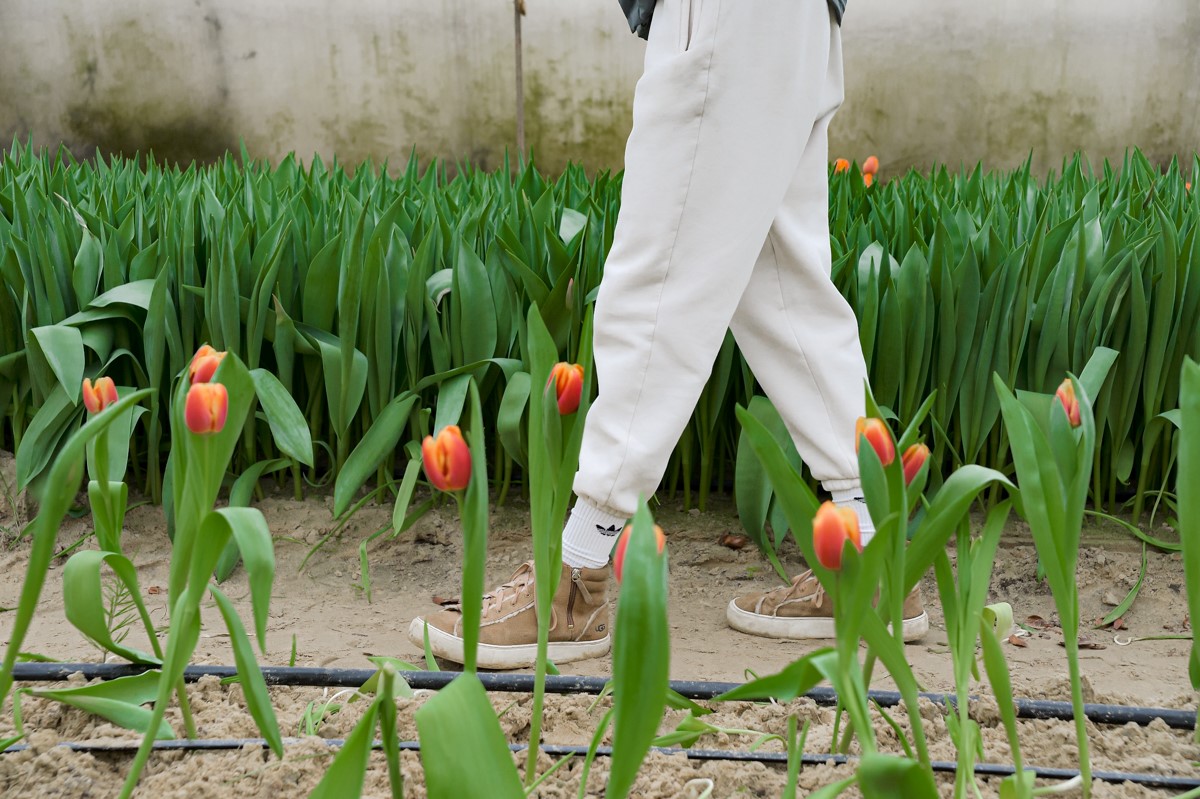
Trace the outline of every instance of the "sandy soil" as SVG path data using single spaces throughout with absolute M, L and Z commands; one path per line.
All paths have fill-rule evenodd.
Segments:
M 287 664 L 295 640 L 297 665 L 369 668 L 368 655 L 390 655 L 420 663 L 421 653 L 404 635 L 411 618 L 431 609 L 430 596 L 457 594 L 460 550 L 453 507 L 433 512 L 399 538 L 380 537 L 369 548 L 370 601 L 364 592 L 358 544 L 390 521 L 391 507 L 367 506 L 299 568 L 309 551 L 336 527 L 327 496 L 299 501 L 272 495 L 260 504 L 276 540 L 277 570 L 264 663 Z M 736 594 L 779 583 L 753 546 L 736 552 L 717 543 L 722 533 L 740 531 L 732 505 L 718 500 L 704 514 L 667 499 L 655 515 L 670 537 L 671 569 L 672 678 L 740 681 L 748 668 L 761 675 L 777 670 L 812 648 L 808 645 L 747 637 L 724 626 L 724 606 Z M 1119 631 L 1087 630 L 1093 648 L 1080 653 L 1090 701 L 1195 708 L 1187 676 L 1188 640 L 1141 640 L 1119 646 L 1114 639 L 1189 634 L 1179 556 L 1152 552 L 1143 588 Z M 16 796 L 111 796 L 129 762 L 127 755 L 95 756 L 52 748 L 54 741 L 129 737 L 126 733 L 56 704 L 29 698 L 23 704 L 32 749 L 0 758 L 0 794 Z M 319 779 L 328 755 L 324 743 L 309 738 L 279 763 L 253 751 L 206 755 L 156 754 L 139 793 L 146 796 L 304 796 Z M 991 599 L 1013 603 L 1016 618 L 1032 630 L 1020 646 L 1006 645 L 1016 693 L 1024 696 L 1067 699 L 1065 660 L 1051 596 L 1034 577 L 1035 556 L 1026 531 L 1014 522 L 997 559 Z M 1194 775 L 1200 752 L 1187 735 L 1156 726 L 1092 729 L 1094 768 Z M 657 755 L 648 761 L 635 794 L 646 797 L 699 795 L 685 784 L 693 778 L 714 779 L 714 796 L 778 796 L 784 782 L 783 769 L 757 764 L 693 764 Z M 1078 575 L 1084 619 L 1100 619 L 1138 578 L 1141 545 L 1111 528 L 1088 530 Z M 156 622 L 166 622 L 165 593 L 169 550 L 160 509 L 142 505 L 129 513 L 124 547 L 137 566 L 145 599 Z M 102 655 L 63 618 L 59 559 L 52 568 L 25 650 L 65 661 L 99 661 Z M 721 708 L 718 725 L 782 732 L 789 712 L 814 721 L 807 751 L 829 751 L 829 712 L 804 700 L 784 706 L 737 704 Z M 502 581 L 530 554 L 526 508 L 518 504 L 494 510 L 491 519 L 489 581 Z M 256 736 L 237 689 L 209 682 L 195 688 L 202 737 Z M 27 564 L 28 544 L 12 538 L 27 511 L 0 495 L 0 608 L 15 607 Z M 950 663 L 934 585 L 927 579 L 925 594 L 934 624 L 930 636 L 907 653 L 926 690 L 952 690 Z M 1029 763 L 1070 768 L 1074 752 L 1073 728 L 1060 722 L 1023 722 L 1022 743 Z M 587 710 L 591 698 L 567 697 L 553 700 L 544 741 L 561 744 L 586 744 L 604 709 Z M 229 641 L 214 607 L 209 606 L 195 664 L 231 664 Z M 307 703 L 322 698 L 322 689 L 279 689 L 273 696 L 286 735 L 297 735 Z M 494 696 L 503 724 L 514 742 L 528 735 L 528 698 Z M 983 713 L 986 762 L 1009 762 L 1007 743 L 994 715 Z M 581 768 L 572 763 L 543 788 L 540 796 L 575 796 Z M 363 703 L 355 703 L 327 719 L 318 734 L 338 739 L 348 733 Z M 955 757 L 939 713 L 931 704 L 926 714 L 939 759 Z M 811 790 L 845 772 L 828 766 L 806 768 L 800 786 Z M 224 588 L 248 617 L 249 597 L 244 573 L 239 569 Z M 607 675 L 611 663 L 605 658 L 562 666 L 564 673 Z M 87 532 L 87 519 L 67 521 L 58 541 L 65 548 Z M 388 794 L 382 759 L 373 764 L 366 795 Z M 416 755 L 405 755 L 411 796 L 423 796 Z M 1106 786 L 1097 796 L 1165 796 L 1132 786 Z M 598 761 L 588 785 L 590 795 L 602 794 L 606 765 Z M 750 742 L 715 736 L 700 743 L 705 748 L 737 748 Z M 11 729 L 11 704 L 0 709 L 0 739 Z M 803 568 L 793 548 L 787 547 L 782 560 L 791 571 Z M 7 644 L 12 612 L 0 612 L 0 640 Z M 0 472 L 11 478 L 12 457 L 0 453 Z M 410 715 L 401 733 L 415 739 Z M 664 731 L 680 719 L 668 717 Z

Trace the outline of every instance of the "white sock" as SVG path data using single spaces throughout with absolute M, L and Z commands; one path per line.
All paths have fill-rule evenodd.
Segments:
M 864 547 L 870 542 L 876 532 L 874 523 L 870 515 L 866 500 L 860 496 L 842 504 L 846 507 L 849 507 L 855 510 L 859 520 L 860 538 L 861 545 Z
M 855 510 L 859 519 L 861 545 L 865 547 L 874 536 L 876 529 L 864 498 L 861 486 L 848 489 L 831 491 L 831 500 L 840 506 L 850 507 Z
M 566 524 L 563 535 L 562 560 L 569 566 L 579 568 L 600 568 L 608 563 L 610 554 L 628 518 L 615 516 L 596 507 L 583 499 L 578 499 L 572 509 Z

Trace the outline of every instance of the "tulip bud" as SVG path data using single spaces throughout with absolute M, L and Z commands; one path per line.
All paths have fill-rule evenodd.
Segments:
M 226 387 L 219 383 L 196 383 L 189 388 L 185 403 L 185 424 L 192 433 L 204 435 L 219 433 L 224 428 L 228 411 L 228 393 Z
M 547 391 L 553 383 L 556 392 L 558 408 L 560 415 L 569 415 L 577 410 L 581 400 L 584 372 L 582 365 L 560 362 L 554 366 L 547 384 Z
M 858 551 L 862 552 L 858 515 L 853 509 L 841 507 L 830 501 L 826 501 L 819 508 L 813 520 L 813 545 L 818 562 L 828 570 L 841 570 L 844 542 L 849 539 Z
M 834 173 L 836 174 L 848 171 L 850 167 L 850 162 L 844 158 L 837 158 L 834 164 Z
M 211 381 L 212 377 L 227 353 L 223 351 L 218 351 L 206 344 L 201 346 L 193 357 L 189 370 L 189 378 L 191 383 L 206 383 Z
M 896 455 L 894 442 L 888 426 L 880 419 L 859 417 L 856 424 L 856 453 L 864 437 L 877 454 L 882 465 L 886 467 L 894 461 Z
M 569 278 L 564 299 L 565 306 L 568 311 L 572 310 L 574 306 L 574 278 Z
M 905 483 L 907 485 L 911 483 L 926 461 L 929 458 L 930 450 L 924 443 L 910 446 L 904 453 L 902 457 L 902 461 Z
M 1060 385 L 1056 392 L 1056 396 L 1061 403 L 1066 414 L 1071 427 L 1078 427 L 1081 423 L 1080 407 L 1077 399 L 1072 381 L 1068 378 Z
M 449 425 L 442 429 L 436 437 L 426 436 L 422 443 L 422 453 L 425 473 L 430 482 L 440 490 L 450 492 L 462 490 L 468 485 L 472 470 L 471 453 L 458 425 Z
M 878 172 L 879 166 L 879 161 L 876 156 L 872 155 L 865 160 L 862 167 L 862 172 L 866 175 L 873 175 Z
M 632 525 L 626 525 L 617 543 L 613 558 L 614 575 L 618 583 L 622 580 L 623 564 L 629 539 L 632 531 Z M 665 545 L 665 535 L 661 527 L 656 524 L 654 530 L 657 540 L 657 544 L 659 555 L 663 552 Z
M 864 186 L 869 188 L 873 185 L 874 179 L 874 173 L 864 173 L 862 177 L 863 177 Z
M 98 378 L 94 385 L 89 378 L 84 378 L 82 382 L 82 396 L 85 407 L 90 414 L 97 414 L 118 400 L 118 396 L 114 381 L 108 376 Z

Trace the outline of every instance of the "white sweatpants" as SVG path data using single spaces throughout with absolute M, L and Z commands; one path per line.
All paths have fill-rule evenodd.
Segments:
M 621 210 L 597 299 L 594 347 L 599 396 L 588 414 L 574 490 L 579 497 L 617 516 L 631 516 L 640 497 L 652 495 L 707 380 L 727 328 L 731 329 L 755 376 L 784 419 L 806 464 L 828 490 L 842 492 L 859 487 L 854 440 L 855 419 L 863 414 L 866 371 L 853 311 L 830 281 L 827 125 L 844 98 L 840 31 L 823 0 L 659 0 L 633 105 L 633 128 L 627 144 Z

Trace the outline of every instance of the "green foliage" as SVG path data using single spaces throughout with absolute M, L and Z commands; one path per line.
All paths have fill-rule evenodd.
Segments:
M 1012 444 L 1018 478 L 1020 510 L 1029 526 L 1059 614 L 1067 656 L 1084 797 L 1091 795 L 1090 761 L 1078 659 L 1080 612 L 1076 571 L 1084 510 L 1097 441 L 1093 397 L 1099 396 L 1116 355 L 1111 350 L 1098 349 L 1080 378 L 1068 377 L 1078 403 L 1078 421 L 1072 425 L 1062 403 L 1055 399 L 1028 397 L 1017 399 L 996 374 L 995 381 L 1005 423 Z
M 159 675 L 154 671 L 129 676 L 82 686 L 54 690 L 26 689 L 30 695 L 55 700 L 99 716 L 117 725 L 137 732 L 146 733 L 151 727 L 152 711 L 141 706 L 153 700 L 158 688 Z M 169 725 L 161 718 L 156 720 L 153 737 L 157 739 L 171 739 L 175 737 Z
M 605 797 L 623 799 L 627 797 L 656 733 L 664 712 L 669 681 L 669 628 L 667 614 L 667 556 L 658 551 L 651 516 L 643 500 L 634 517 L 623 569 L 622 589 L 618 600 L 612 658 L 614 701 L 612 762 Z
M 1180 525 L 1187 589 L 1188 607 L 1191 619 L 1200 619 L 1200 365 L 1189 359 L 1183 369 L 1183 392 L 1182 422 L 1180 436 L 1180 471 L 1178 487 Z M 1200 690 L 1200 643 L 1194 637 L 1189 660 L 1189 676 L 1194 689 Z M 1200 741 L 1200 726 L 1196 733 L 1196 740 Z
M 459 421 L 466 385 L 450 379 L 469 372 L 479 383 L 484 416 L 503 487 L 528 459 L 521 420 L 529 401 L 526 311 L 537 303 L 561 360 L 577 361 L 585 310 L 599 283 L 619 204 L 620 179 L 572 167 L 552 180 L 526 165 L 514 173 L 420 168 L 413 160 L 394 178 L 365 164 L 354 171 L 288 157 L 275 166 L 234 157 L 183 170 L 118 158 L 85 163 L 17 144 L 0 156 L 0 445 L 18 453 L 19 487 L 37 487 L 79 416 L 79 378 L 111 375 L 120 386 L 153 390 L 148 414 L 133 423 L 128 454 L 141 489 L 161 498 L 170 384 L 202 341 L 237 354 L 253 373 L 270 436 L 260 435 L 252 418 L 231 466 L 235 474 L 260 461 L 288 458 L 295 490 L 302 491 L 301 464 L 310 464 L 310 480 L 337 479 L 359 441 L 373 441 L 340 489 L 340 509 L 373 467 L 380 486 L 407 466 L 404 453 L 378 451 L 382 415 L 390 432 L 408 425 L 410 440 L 429 432 L 426 412 L 436 409 L 436 426 Z M 1199 199 L 1185 188 L 1178 163 L 1161 170 L 1137 152 L 1094 175 L 1078 157 L 1042 182 L 1025 167 L 1011 173 L 913 173 L 866 190 L 850 173 L 834 176 L 830 196 L 833 279 L 858 314 L 874 395 L 903 428 L 916 416 L 922 399 L 938 391 L 930 413 L 932 461 L 942 473 L 969 462 L 1012 473 L 1011 457 L 990 380 L 993 372 L 1016 391 L 1051 392 L 1059 374 L 1079 372 L 1098 346 L 1120 351 L 1111 383 L 1095 398 L 1097 445 L 1089 497 L 1095 506 L 1114 512 L 1132 495 L 1136 517 L 1149 493 L 1167 485 L 1174 469 L 1165 414 L 1178 408 L 1182 358 L 1200 356 Z M 733 407 L 750 403 L 756 382 L 730 337 L 668 469 L 672 486 L 699 487 L 698 505 L 712 485 L 725 485 L 735 464 L 738 436 Z M 407 391 L 414 399 L 405 417 L 393 403 Z
M 512 755 L 491 704 L 479 679 L 473 673 L 465 673 L 428 700 L 415 714 L 419 734 L 426 789 L 431 799 L 452 799 L 482 797 L 521 797 L 525 795 Z M 465 767 L 464 755 L 470 758 L 470 767 Z

